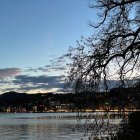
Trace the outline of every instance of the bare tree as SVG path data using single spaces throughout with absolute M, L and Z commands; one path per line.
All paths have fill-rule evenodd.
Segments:
M 125 86 L 126 82 L 135 78 L 139 78 L 140 70 L 140 0 L 96 0 L 96 2 L 92 0 L 88 3 L 90 8 L 97 8 L 99 11 L 98 17 L 102 20 L 98 23 L 94 23 L 90 22 L 90 26 L 94 28 L 95 33 L 91 36 L 87 38 L 82 37 L 81 41 L 77 41 L 77 47 L 69 49 L 70 58 L 72 62 L 70 66 L 71 66 L 68 77 L 68 82 L 72 88 L 75 92 L 75 93 L 87 91 L 94 91 L 100 88 L 102 82 L 107 92 L 109 84 L 108 81 L 114 79 L 121 82 L 119 86 Z M 105 121 L 109 114 L 107 113 L 98 119 L 96 116 L 94 123 L 87 123 L 90 118 L 86 118 L 84 125 L 86 131 L 90 131 L 91 133 L 90 139 L 93 139 L 93 135 L 96 136 L 97 132 L 101 137 L 101 133 L 106 129 L 106 127 L 110 129 L 109 122 L 109 117 L 107 123 Z M 79 114 L 79 121 L 81 117 Z M 92 114 L 86 116 L 91 116 Z M 78 124 L 77 129 L 79 129 Z M 95 116 L 95 114 L 92 115 Z
M 108 85 L 107 80 L 111 79 L 120 80 L 123 87 L 125 83 L 123 79 L 130 79 L 135 77 L 139 77 L 140 63 L 140 56 L 139 58 L 140 52 L 140 0 L 96 0 L 96 2 L 91 0 L 89 6 L 91 8 L 96 8 L 100 11 L 98 15 L 101 20 L 101 22 L 95 24 L 90 22 L 90 26 L 94 27 L 96 33 L 91 36 L 92 37 L 84 38 L 82 37 L 81 41 L 78 41 L 76 48 L 70 48 L 71 59 L 72 61 L 68 79 L 71 84 L 75 90 L 75 92 L 88 91 L 92 91 L 96 89 L 102 80 L 106 89 L 108 89 Z

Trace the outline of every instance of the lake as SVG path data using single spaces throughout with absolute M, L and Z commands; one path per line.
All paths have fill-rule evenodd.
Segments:
M 0 140 L 80 140 L 81 134 L 72 130 L 77 122 L 75 117 L 72 116 L 76 116 L 76 113 L 25 113 L 17 114 L 19 113 L 15 114 L 0 114 Z
M 8 114 L 0 114 L 0 140 L 80 140 L 83 138 L 85 139 L 83 140 L 88 140 L 88 136 L 84 136 L 84 132 L 80 131 L 72 131 L 74 127 L 78 124 L 76 116 L 78 114 L 74 113 L 12 113 Z M 110 122 L 115 125 L 117 124 L 118 125 L 120 121 L 120 119 L 118 119 L 114 121 L 114 119 L 110 119 Z M 96 121 L 91 119 L 91 121 L 95 122 Z M 102 114 L 98 113 L 99 116 Z M 85 125 L 82 125 L 82 127 L 84 126 L 85 128 Z M 106 121 L 106 120 L 107 119 L 103 120 Z M 88 125 L 88 123 L 85 124 Z

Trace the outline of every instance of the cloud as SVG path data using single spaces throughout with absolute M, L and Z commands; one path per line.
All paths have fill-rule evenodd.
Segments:
M 4 69 L 0 69 L 0 79 L 3 79 L 9 77 L 13 77 L 21 73 L 21 69 L 17 68 L 6 68 Z
M 42 67 L 34 68 L 27 69 L 25 72 L 36 72 L 34 73 L 41 71 L 42 72 L 46 72 L 59 71 L 65 71 L 66 70 L 66 66 L 62 65 L 62 66 L 58 64 L 55 64 L 51 65 L 47 65 Z
M 70 54 L 65 54 L 59 57 L 53 58 L 55 59 L 50 60 L 50 64 L 43 67 L 38 68 L 38 70 L 42 71 L 43 72 L 47 72 L 58 71 L 62 71 L 60 72 L 64 71 L 63 72 L 67 70 L 68 64 L 67 66 L 66 60 Z
M 26 70 L 24 71 L 26 72 L 38 72 L 38 69 L 30 68 Z
M 46 68 L 46 65 L 45 68 L 41 68 L 41 67 L 38 69 L 44 72 L 48 72 L 57 71 L 65 71 L 66 69 L 66 67 L 64 66 L 59 66 L 55 65 L 57 66 L 51 66 Z
M 65 54 L 61 55 L 63 56 L 58 57 L 58 59 L 65 59 L 70 57 L 71 55 L 71 53 L 67 53 Z
M 50 60 L 50 63 L 53 65 L 62 65 L 66 63 L 66 57 L 67 59 L 66 54 L 63 55 L 59 57 L 57 57 L 52 60 Z
M 9 80 L 5 79 L 0 79 L 0 85 L 10 84 L 11 82 Z
M 12 81 L 15 83 L 19 83 L 17 84 L 23 83 L 21 84 L 30 83 L 36 84 L 39 83 L 46 83 L 55 84 L 53 83 L 60 82 L 61 81 L 62 83 L 62 78 L 65 76 L 61 75 L 63 76 L 48 76 L 44 75 L 38 76 L 34 76 L 22 75 L 18 75 L 20 76 L 16 76 L 15 78 L 16 79 Z
M 59 66 L 56 67 L 53 66 L 48 68 L 42 67 L 40 67 L 36 69 L 29 69 L 24 72 L 32 72 L 36 73 L 40 71 L 43 72 L 49 72 L 47 73 L 52 72 L 59 72 L 63 71 L 63 72 L 67 70 L 66 67 L 62 66 L 63 67 Z
M 42 72 L 57 72 L 55 71 L 59 72 L 63 72 L 66 71 L 69 65 L 65 62 L 68 62 L 66 61 L 70 55 L 71 54 L 66 53 L 68 54 L 64 54 L 61 56 L 57 57 L 53 56 L 56 58 L 54 58 L 50 60 L 49 59 L 49 64 L 47 64 L 47 65 L 36 68 L 31 68 L 33 67 L 28 68 L 25 72 L 35 72 L 33 73 Z
M 59 76 L 47 76 L 43 75 L 39 76 L 34 76 L 22 75 L 18 75 L 20 76 L 16 76 L 15 78 L 16 79 L 12 81 L 15 85 L 19 85 L 20 86 L 19 90 L 23 90 L 25 91 L 38 89 L 47 90 L 45 91 L 56 88 L 60 90 L 59 91 L 64 88 L 64 77 L 63 75 Z

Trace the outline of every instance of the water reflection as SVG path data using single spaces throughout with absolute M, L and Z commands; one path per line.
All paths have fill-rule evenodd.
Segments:
M 28 114 L 24 115 L 14 114 L 12 115 L 6 114 L 0 116 L 0 139 L 3 140 L 77 140 L 79 139 L 79 135 L 72 131 L 72 129 L 74 126 L 76 122 L 76 119 L 72 117 L 68 117 L 68 118 L 64 115 L 65 116 L 59 114 L 50 116 L 46 114 L 47 115 L 37 114 L 32 114 L 34 115 Z

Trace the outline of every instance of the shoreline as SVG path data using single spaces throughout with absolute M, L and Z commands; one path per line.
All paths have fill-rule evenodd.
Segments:
M 139 112 L 140 110 L 140 109 L 135 109 L 133 110 L 109 110 L 111 111 L 101 110 L 90 111 L 86 111 L 80 110 L 82 111 L 78 110 L 80 111 L 52 111 L 38 112 L 31 111 L 27 112 L 0 112 L 0 114 L 17 114 L 32 113 L 98 113 L 96 112 L 103 113 L 108 113 L 106 112 L 113 113 L 124 113 L 135 112 Z

